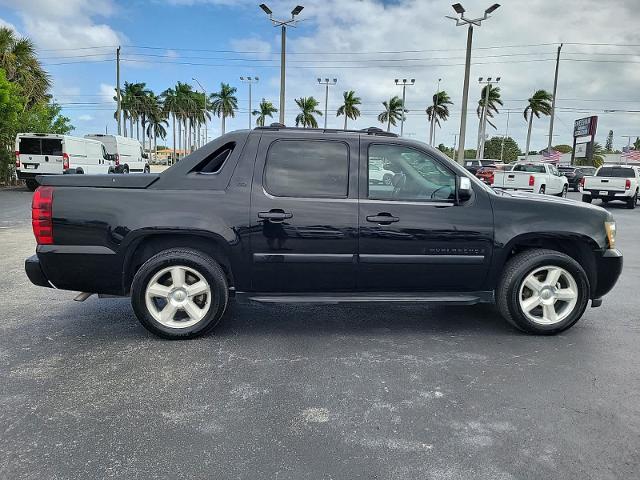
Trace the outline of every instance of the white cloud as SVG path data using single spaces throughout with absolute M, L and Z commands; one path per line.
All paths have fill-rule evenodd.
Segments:
M 84 122 L 93 120 L 94 117 L 92 115 L 86 114 L 82 114 L 77 117 L 78 120 Z
M 100 85 L 98 94 L 99 94 L 101 98 L 100 102 L 111 102 L 115 104 L 113 98 L 116 94 L 115 86 L 109 84 L 101 83 Z
M 270 43 L 252 36 L 251 38 L 237 39 L 230 40 L 230 44 L 233 49 L 242 52 L 249 52 L 245 54 L 251 58 L 268 59 L 272 58 L 272 48 Z

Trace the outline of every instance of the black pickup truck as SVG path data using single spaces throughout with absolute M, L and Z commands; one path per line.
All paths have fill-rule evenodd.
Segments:
M 108 176 L 73 175 L 38 177 L 40 185 L 32 200 L 33 229 L 38 245 L 35 255 L 26 260 L 26 274 L 35 285 L 82 292 L 80 300 L 93 293 L 131 297 L 134 313 L 147 329 L 166 338 L 190 338 L 207 332 L 219 322 L 231 297 L 281 303 L 398 302 L 431 302 L 460 304 L 495 303 L 504 318 L 526 333 L 551 334 L 567 329 L 581 318 L 589 302 L 597 307 L 619 278 L 623 257 L 615 247 L 615 223 L 612 215 L 602 208 L 568 200 L 530 194 L 493 191 L 443 154 L 420 142 L 404 139 L 373 128 L 360 131 L 298 129 L 275 126 L 233 132 L 216 139 L 160 174 Z M 378 182 L 369 171 L 393 171 L 392 182 Z

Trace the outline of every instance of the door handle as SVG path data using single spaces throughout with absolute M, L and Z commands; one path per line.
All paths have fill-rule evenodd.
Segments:
M 369 216 L 365 217 L 368 222 L 377 223 L 383 225 L 387 225 L 399 221 L 399 217 L 395 217 L 388 213 L 383 212 L 376 215 Z
M 292 213 L 281 211 L 283 210 L 271 210 L 267 212 L 259 212 L 257 217 L 276 223 L 284 221 L 285 219 L 289 219 L 293 217 Z

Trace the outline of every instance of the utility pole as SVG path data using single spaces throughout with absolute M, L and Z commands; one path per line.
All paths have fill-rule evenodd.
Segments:
M 468 25 L 467 44 L 466 50 L 465 73 L 463 90 L 460 131 L 460 139 L 459 137 L 460 146 L 458 150 L 458 163 L 464 164 L 464 153 L 466 126 L 469 83 L 473 29 L 474 25 L 480 27 L 482 22 L 490 17 L 490 14 L 494 12 L 500 5 L 494 4 L 485 10 L 483 17 L 472 19 L 464 17 L 465 9 L 459 2 L 451 6 L 460 17 L 445 16 L 448 18 L 456 21 L 456 26 Z
M 483 105 L 479 128 L 480 133 L 479 135 L 476 156 L 477 159 L 481 159 L 484 158 L 484 149 L 486 133 L 486 126 L 488 115 L 488 104 L 492 83 L 492 77 L 488 77 L 486 81 L 483 81 L 483 77 L 480 77 L 478 81 L 481 84 L 485 83 L 485 87 L 484 103 Z M 497 77 L 494 82 L 498 83 L 500 81 L 501 77 Z
M 430 125 L 430 134 L 429 143 L 432 147 L 435 140 L 435 116 L 436 116 L 439 97 L 439 89 L 441 78 L 439 78 L 438 81 L 437 92 L 435 98 L 434 107 L 431 118 Z
M 206 91 L 200 82 L 194 77 L 192 77 L 193 82 L 194 81 L 199 85 L 203 92 L 204 98 L 204 107 L 205 111 L 204 120 L 204 126 L 205 144 L 206 144 L 208 140 L 207 129 L 207 122 L 208 124 L 207 115 L 207 93 Z
M 456 158 L 456 149 L 458 137 L 458 134 L 452 134 L 454 135 L 453 152 L 453 158 L 451 159 L 455 160 Z
M 411 79 L 408 83 L 407 79 L 403 79 L 400 83 L 399 79 L 395 79 L 395 85 L 402 85 L 403 89 L 402 98 L 402 110 L 401 125 L 400 136 L 403 136 L 403 131 L 405 116 L 405 111 L 407 111 L 405 107 L 406 95 L 406 87 L 415 85 L 415 79 Z
M 116 52 L 116 79 L 117 113 L 117 127 L 118 135 L 121 135 L 121 103 L 120 80 L 120 51 L 121 47 L 118 45 Z
M 510 112 L 511 111 L 507 110 L 507 121 L 505 134 L 503 136 L 501 147 L 500 161 L 503 162 L 503 158 L 504 148 L 505 139 L 508 135 Z
M 290 26 L 295 28 L 295 24 L 297 21 L 296 16 L 300 14 L 304 7 L 298 4 L 291 12 L 291 19 L 284 20 L 280 20 L 273 18 L 273 13 L 267 5 L 263 3 L 258 6 L 269 16 L 269 20 L 272 22 L 273 26 L 281 26 L 281 51 L 280 86 L 280 98 L 279 121 L 283 125 L 285 121 L 285 92 L 286 62 L 286 27 Z
M 252 84 L 256 83 L 260 80 L 259 79 L 258 77 L 245 77 L 241 76 L 240 79 L 243 83 L 247 83 L 248 84 L 249 92 L 249 124 L 248 122 L 249 127 L 247 128 L 251 129 L 252 127 Z
M 551 112 L 549 132 L 548 146 L 547 151 L 551 153 L 554 124 L 555 110 L 557 90 L 558 77 L 559 69 L 560 55 L 563 44 L 561 43 L 557 50 L 557 56 L 556 60 L 554 81 Z
M 327 124 L 328 102 L 328 98 L 329 86 L 333 86 L 337 84 L 337 79 L 330 80 L 329 78 L 325 78 L 324 81 L 320 78 L 317 78 L 318 84 L 325 85 L 325 97 L 324 120 L 324 129 L 327 130 Z

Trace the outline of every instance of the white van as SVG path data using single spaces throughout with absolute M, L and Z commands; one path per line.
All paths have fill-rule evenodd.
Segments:
M 143 152 L 142 146 L 138 140 L 131 138 L 118 135 L 100 134 L 87 134 L 85 138 L 97 140 L 104 144 L 108 153 L 114 157 L 116 173 L 126 173 L 135 172 L 150 173 L 150 168 Z
M 105 174 L 113 172 L 114 166 L 103 144 L 98 141 L 65 135 L 30 133 L 19 133 L 16 138 L 15 147 L 17 176 L 26 182 L 28 188 L 33 191 L 38 186 L 35 179 L 36 175 L 73 173 L 84 174 Z

